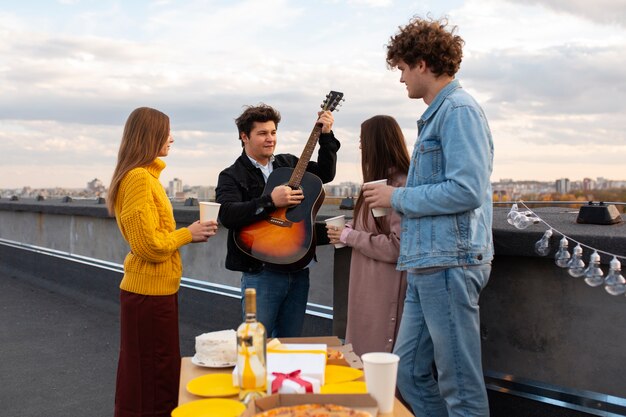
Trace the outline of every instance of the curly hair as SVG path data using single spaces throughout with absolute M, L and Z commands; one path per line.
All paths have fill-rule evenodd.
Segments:
M 420 60 L 424 60 L 429 69 L 437 76 L 444 74 L 454 76 L 459 69 L 462 58 L 462 49 L 465 42 L 460 36 L 456 35 L 457 26 L 452 26 L 447 30 L 448 20 L 444 18 L 437 20 L 431 18 L 425 19 L 418 17 L 413 17 L 406 26 L 399 26 L 399 31 L 396 35 L 391 37 L 387 47 L 387 63 L 390 68 L 396 67 L 401 59 L 412 69 Z
M 241 115 L 235 120 L 238 130 L 239 138 L 237 139 L 241 140 L 241 134 L 244 133 L 248 136 L 250 136 L 251 131 L 255 122 L 259 122 L 264 123 L 264 122 L 273 121 L 277 128 L 281 118 L 280 113 L 272 107 L 261 102 L 258 106 L 245 106 L 245 109 Z M 242 147 L 244 146 L 243 140 L 241 143 Z

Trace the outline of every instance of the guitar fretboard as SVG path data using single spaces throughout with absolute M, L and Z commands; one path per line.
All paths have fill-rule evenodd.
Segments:
M 294 170 L 288 184 L 290 188 L 295 189 L 299 188 L 303 177 L 316 145 L 321 133 L 322 125 L 317 123 L 316 124 L 311 133 L 306 145 Z

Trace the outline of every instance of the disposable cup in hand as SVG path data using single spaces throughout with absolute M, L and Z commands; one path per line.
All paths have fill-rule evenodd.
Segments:
M 338 228 L 338 230 L 343 230 L 343 229 L 345 225 L 345 215 L 341 215 L 339 216 L 327 219 L 325 221 L 328 225 L 333 226 Z M 338 243 L 334 244 L 335 248 L 341 248 L 346 246 L 342 243 Z
M 382 208 L 372 207 L 371 209 L 373 217 L 381 217 L 387 215 L 391 212 L 391 208 Z M 384 184 L 388 184 L 386 179 L 381 179 L 383 180 L 379 180 L 367 182 L 364 183 L 363 186 L 368 185 Z
M 200 212 L 200 222 L 204 222 L 212 220 L 217 221 L 220 205 L 219 203 L 211 202 L 199 202 Z
M 377 402 L 380 413 L 392 413 L 395 397 L 396 382 L 399 357 L 393 353 L 379 352 L 370 352 L 362 355 L 361 357 L 364 367 L 364 373 L 367 391 L 372 395 Z

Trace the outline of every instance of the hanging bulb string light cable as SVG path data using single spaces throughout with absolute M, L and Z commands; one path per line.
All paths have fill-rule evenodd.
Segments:
M 519 200 L 516 202 L 518 203 L 512 205 L 517 207 L 518 204 L 524 207 L 528 213 L 526 216 L 527 217 L 532 220 L 529 224 L 543 223 L 545 225 L 550 229 L 545 232 L 551 236 L 553 232 L 566 238 L 570 241 L 575 243 L 580 246 L 591 250 L 600 254 L 603 254 L 608 256 L 626 260 L 626 256 L 609 252 L 592 247 L 576 240 L 555 228 L 539 216 L 531 209 L 529 208 L 523 200 Z M 519 214 L 525 213 L 517 210 Z
M 555 262 L 558 267 L 567 268 L 568 274 L 575 278 L 584 277 L 584 281 L 590 286 L 595 287 L 604 284 L 606 291 L 612 295 L 620 295 L 626 293 L 626 280 L 621 273 L 621 264 L 618 258 L 626 260 L 625 256 L 598 249 L 573 239 L 557 229 L 544 220 L 526 205 L 522 200 L 513 204 L 507 216 L 507 221 L 518 229 L 525 229 L 531 225 L 541 223 L 548 227 L 540 240 L 535 243 L 535 252 L 543 257 L 550 254 L 550 239 L 554 232 L 562 236 L 559 244 L 559 248 L 555 254 Z M 600 265 L 600 253 L 607 255 L 612 258 L 609 271 L 605 278 Z M 593 250 L 587 267 L 582 258 L 583 247 Z M 570 240 L 576 244 L 571 255 L 568 249 Z M 520 212 L 518 203 L 526 209 Z

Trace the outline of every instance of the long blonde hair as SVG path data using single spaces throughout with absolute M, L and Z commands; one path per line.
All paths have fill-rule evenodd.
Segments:
M 155 109 L 147 107 L 140 107 L 131 112 L 126 122 L 118 154 L 117 163 L 112 178 L 107 197 L 107 207 L 110 214 L 115 215 L 115 206 L 120 184 L 126 173 L 135 168 L 146 166 L 154 161 L 169 138 L 170 130 L 170 121 L 167 115 Z

